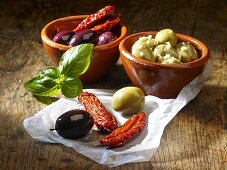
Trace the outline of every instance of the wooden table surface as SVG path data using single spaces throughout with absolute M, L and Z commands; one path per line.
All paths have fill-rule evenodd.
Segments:
M 145 169 L 227 169 L 227 122 L 227 17 L 227 1 L 200 0 L 182 1 L 178 0 L 166 1 L 133 0 L 129 1 L 120 0 L 116 1 L 90 1 L 86 0 L 76 1 L 59 1 L 37 0 L 33 1 L 25 0 L 20 1 L 12 0 L 3 1 L 0 4 L 0 84 L 0 170 L 9 170 L 74 169 L 102 170 L 111 168 L 100 165 L 69 148 L 59 144 L 53 144 L 38 142 L 33 139 L 25 130 L 22 123 L 24 119 L 33 115 L 47 105 L 39 102 L 28 92 L 23 87 L 24 82 L 36 74 L 45 67 L 51 64 L 44 51 L 40 38 L 40 32 L 44 25 L 54 19 L 65 16 L 83 14 L 89 14 L 94 12 L 108 4 L 115 4 L 122 15 L 122 20 L 127 26 L 130 34 L 136 32 L 152 30 L 159 30 L 165 28 L 171 28 L 176 32 L 192 36 L 202 41 L 209 47 L 213 65 L 213 69 L 209 77 L 198 96 L 182 109 L 172 121 L 167 126 L 162 137 L 160 146 L 150 161 L 141 163 L 130 163 L 114 168 L 118 170 Z M 121 66 L 115 66 L 109 74 L 98 83 L 94 84 L 85 84 L 84 87 L 89 88 L 119 88 L 130 84 L 130 82 Z

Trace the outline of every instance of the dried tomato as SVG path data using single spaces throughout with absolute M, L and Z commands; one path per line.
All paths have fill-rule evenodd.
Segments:
M 110 18 L 115 16 L 115 7 L 113 6 L 107 6 L 102 9 L 101 9 L 95 13 L 90 15 L 83 20 L 73 31 L 76 32 L 78 32 L 82 30 L 91 28 L 97 24 L 101 21 L 106 20 L 104 19 Z
M 115 25 L 120 22 L 120 18 L 118 16 L 117 18 L 113 18 L 109 19 L 103 23 L 98 25 L 91 29 L 94 31 L 98 33 L 99 34 L 103 33 L 104 32 L 109 31 L 113 28 L 114 28 Z
M 111 133 L 107 135 L 100 139 L 99 138 L 99 142 L 103 145 L 111 147 L 116 147 L 121 146 L 125 144 L 131 139 L 137 135 L 142 131 L 145 126 L 146 122 L 146 116 L 144 112 L 140 112 L 135 115 L 134 115 L 121 126 L 116 129 Z
M 117 128 L 117 123 L 116 119 L 105 107 L 101 102 L 94 94 L 86 92 L 82 92 L 78 97 L 79 102 L 85 106 L 86 111 L 90 113 L 94 119 L 94 122 L 98 129 L 100 129 L 100 131 L 107 132 L 112 132 L 113 130 Z

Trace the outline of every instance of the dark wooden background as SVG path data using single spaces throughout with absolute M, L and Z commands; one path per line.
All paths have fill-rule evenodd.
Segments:
M 141 163 L 131 163 L 114 168 L 118 170 L 144 169 L 148 170 L 153 169 L 227 169 L 227 136 L 225 128 L 227 128 L 227 15 L 227 0 L 194 0 L 188 1 L 174 0 L 168 1 L 161 0 L 157 1 L 141 0 L 124 0 L 110 1 L 104 0 L 100 1 L 76 0 L 67 1 L 51 0 L 36 0 L 32 1 L 26 0 L 0 0 L 0 47 L 0 170 L 9 170 L 74 169 L 102 170 L 111 168 L 100 165 L 94 162 L 73 150 L 62 145 L 37 142 L 31 138 L 25 130 L 22 123 L 25 118 L 33 115 L 45 106 L 33 98 L 31 94 L 25 91 L 23 87 L 24 82 L 37 73 L 45 67 L 51 64 L 46 55 L 42 46 L 40 38 L 40 31 L 47 23 L 54 19 L 66 16 L 92 13 L 100 9 L 109 4 L 115 4 L 122 15 L 122 20 L 129 30 L 129 34 L 142 31 L 155 30 L 157 31 L 164 28 L 171 28 L 176 32 L 192 36 L 202 41 L 209 47 L 213 65 L 213 69 L 211 74 L 198 96 L 179 112 L 177 116 L 171 121 L 165 129 L 160 146 L 155 154 L 150 161 Z M 85 84 L 85 88 L 118 88 L 131 84 L 121 66 L 115 66 L 109 74 L 103 80 L 96 84 Z

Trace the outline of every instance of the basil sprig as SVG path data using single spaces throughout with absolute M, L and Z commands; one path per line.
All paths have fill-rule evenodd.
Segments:
M 58 68 L 50 67 L 45 68 L 40 74 L 27 81 L 24 86 L 29 91 L 34 95 L 37 96 L 52 96 L 60 93 L 61 92 L 65 97 L 72 98 L 78 96 L 82 91 L 82 87 L 83 89 L 82 83 L 79 78 L 79 76 L 86 72 L 89 67 L 91 60 L 92 54 L 92 50 L 94 46 L 95 45 L 88 43 L 90 44 L 82 44 L 71 48 L 64 53 L 59 63 L 59 64 Z

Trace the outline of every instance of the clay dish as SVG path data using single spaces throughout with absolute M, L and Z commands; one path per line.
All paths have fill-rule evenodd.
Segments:
M 153 95 L 162 98 L 176 98 L 179 93 L 182 89 L 184 87 L 188 84 L 199 75 L 203 72 L 204 67 L 209 58 L 209 51 L 207 47 L 200 41 L 192 37 L 180 34 L 177 34 L 178 42 L 183 41 L 189 42 L 194 46 L 198 53 L 199 59 L 191 62 L 179 64 L 163 64 L 147 61 L 139 58 L 135 58 L 131 53 L 131 48 L 135 41 L 139 39 L 139 37 L 151 35 L 154 37 L 157 32 L 151 32 L 142 32 L 133 34 L 128 36 L 123 40 L 121 42 L 119 46 L 121 59 L 128 76 L 133 84 L 138 87 L 139 87 L 144 91 L 146 95 Z
M 121 21 L 116 27 L 112 30 L 118 38 L 114 41 L 110 43 L 104 45 L 96 46 L 95 47 L 93 51 L 92 61 L 90 66 L 87 72 L 80 77 L 83 83 L 84 82 L 88 83 L 97 81 L 99 79 L 106 74 L 117 61 L 119 57 L 119 51 L 118 47 L 121 40 L 126 37 L 127 33 L 127 29 Z M 41 37 L 42 41 L 45 51 L 50 59 L 52 61 L 53 65 L 58 66 L 59 61 L 63 53 L 71 47 L 69 46 L 63 45 L 52 41 L 52 39 L 57 32 L 65 30 L 73 30 L 84 18 L 88 16 L 89 15 L 80 15 L 78 16 L 71 16 L 58 19 L 54 20 L 49 23 L 42 29 L 41 33 Z

